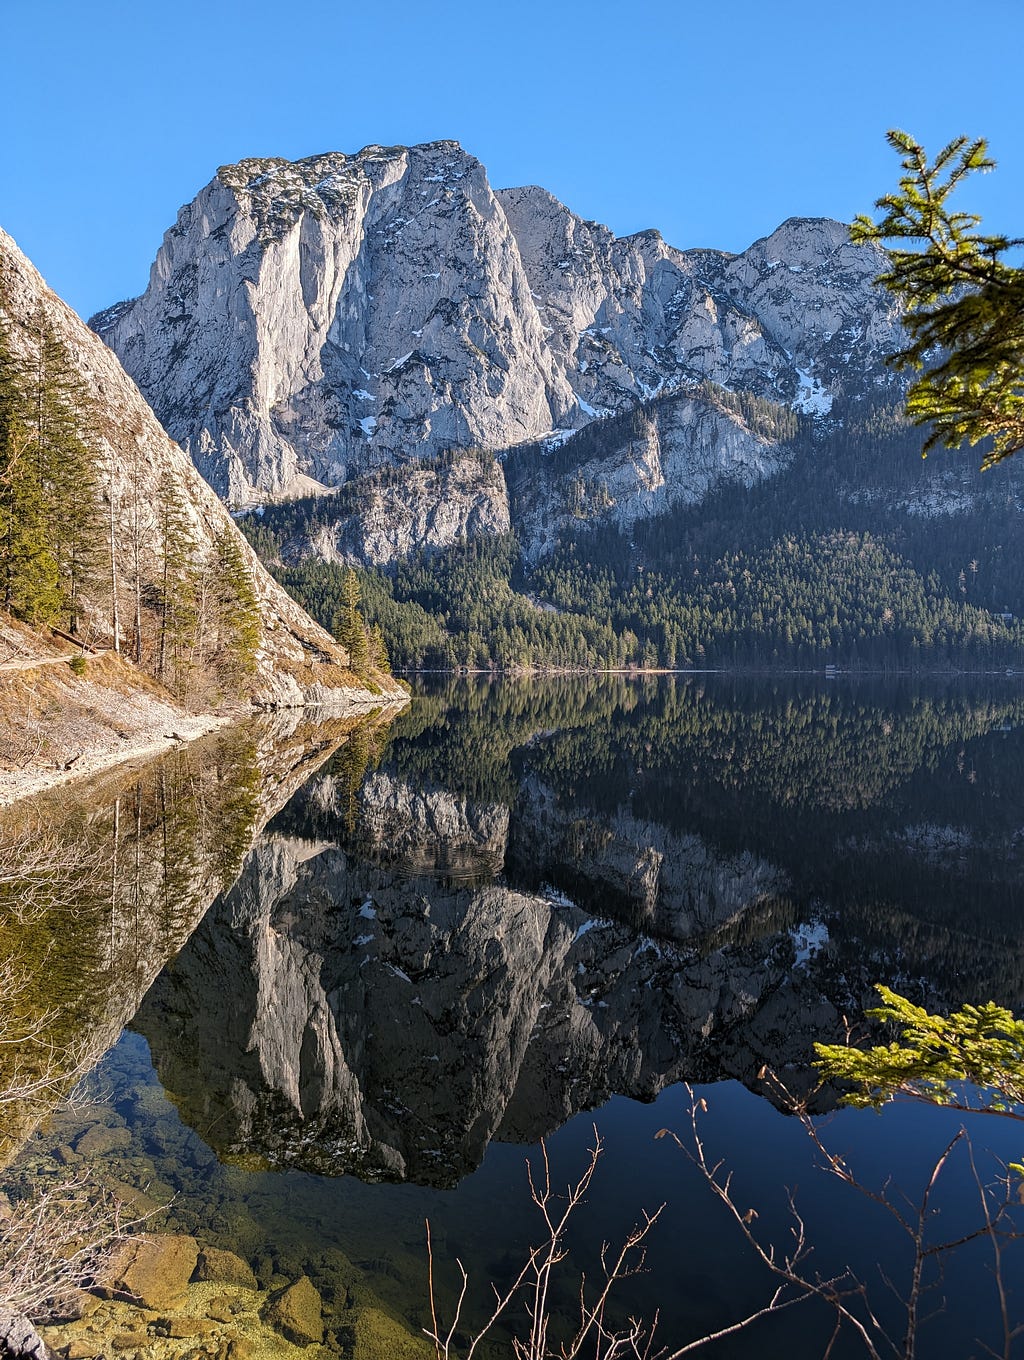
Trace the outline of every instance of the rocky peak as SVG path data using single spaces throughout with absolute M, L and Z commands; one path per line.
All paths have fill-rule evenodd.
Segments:
M 253 160 L 222 168 L 166 235 L 143 298 L 95 318 L 94 326 L 127 363 L 169 431 L 185 443 L 205 477 L 227 499 L 242 503 L 259 494 L 314 489 L 404 458 L 473 444 L 496 447 L 553 427 L 572 410 L 572 394 L 554 369 L 513 236 L 479 162 L 449 141 L 411 148 L 367 148 L 352 158 L 334 153 L 297 162 Z
M 368 188 L 375 191 L 390 187 L 409 174 L 422 176 L 433 170 L 430 182 L 439 183 L 462 179 L 469 173 L 483 171 L 478 161 L 464 153 L 457 142 L 445 141 L 408 148 L 371 145 L 351 156 L 338 152 L 323 153 L 292 162 L 279 157 L 251 158 L 218 168 L 216 179 L 233 193 L 260 225 L 262 241 L 280 239 L 305 213 L 323 221 L 342 218 L 353 209 L 360 194 Z
M 870 285 L 880 266 L 876 250 L 851 246 L 845 226 L 822 219 L 792 219 L 741 254 L 673 248 L 653 228 L 624 238 L 577 215 L 538 185 L 492 192 L 483 166 L 454 141 L 409 147 L 368 146 L 354 155 L 330 152 L 296 161 L 255 157 L 221 169 L 166 235 L 144 296 L 98 315 L 93 324 L 140 384 L 159 416 L 222 497 L 239 504 L 335 486 L 380 467 L 473 445 L 499 451 L 559 430 L 569 431 L 700 379 L 742 388 L 820 415 L 841 386 L 861 381 L 897 337 L 898 319 L 888 299 Z
M 854 246 L 844 225 L 827 219 L 790 218 L 774 232 L 722 265 L 720 283 L 737 306 L 747 306 L 784 352 L 802 387 L 816 385 L 833 393 L 844 381 L 847 388 L 876 372 L 883 358 L 900 344 L 900 320 L 895 304 L 873 284 L 883 265 L 883 254 L 875 247 Z M 797 390 L 796 405 L 807 410 L 807 399 Z

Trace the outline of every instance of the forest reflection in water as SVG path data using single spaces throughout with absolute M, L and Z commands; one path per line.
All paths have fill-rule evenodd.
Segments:
M 522 1149 L 547 1135 L 560 1173 L 572 1174 L 596 1120 L 609 1148 L 594 1202 L 581 1219 L 577 1261 L 593 1263 L 594 1243 L 629 1226 L 641 1206 L 671 1201 L 652 1243 L 652 1273 L 633 1282 L 622 1306 L 661 1310 L 666 1341 L 721 1322 L 765 1289 L 679 1156 L 652 1134 L 685 1118 L 678 1082 L 706 1083 L 711 1133 L 767 1222 L 785 1232 L 782 1186 L 814 1175 L 800 1126 L 772 1108 L 757 1074 L 767 1062 L 798 1090 L 810 1087 L 813 1040 L 837 1038 L 881 980 L 934 1007 L 990 998 L 1020 1010 L 1024 980 L 1019 912 L 1024 701 L 1014 681 L 876 683 L 708 679 L 582 680 L 439 684 L 390 725 L 358 725 L 333 752 L 323 741 L 284 777 L 268 778 L 273 741 L 184 821 L 175 815 L 182 791 L 172 795 L 159 892 L 142 893 L 136 873 L 132 911 L 108 912 L 114 934 L 131 918 L 151 931 L 176 912 L 173 944 L 146 940 L 144 969 L 97 1025 L 97 1053 L 128 1020 L 133 1028 L 99 1069 L 108 1112 L 128 1133 L 102 1162 L 109 1177 L 170 1205 L 166 1223 L 246 1255 L 263 1283 L 301 1268 L 340 1311 L 363 1293 L 416 1329 L 426 1323 L 422 1218 L 430 1213 L 441 1252 L 473 1261 L 480 1281 L 503 1278 L 530 1231 Z M 912 1176 L 946 1124 L 933 1112 L 901 1111 L 882 1119 L 843 1113 L 833 1126 L 873 1167 Z M 891 1250 L 878 1223 L 815 1182 L 811 1215 L 824 1261 L 856 1248 L 870 1267 Z M 935 1334 L 933 1355 L 965 1355 L 986 1314 L 971 1261 L 964 1263 L 957 1312 Z M 74 1112 L 22 1154 L 34 1164 L 74 1138 Z M 769 1331 L 763 1354 L 820 1354 L 820 1344 Z M 115 813 L 95 803 L 78 824 L 105 825 Z

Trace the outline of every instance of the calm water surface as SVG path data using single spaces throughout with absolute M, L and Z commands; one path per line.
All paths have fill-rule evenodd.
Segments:
M 701 1124 L 710 1155 L 735 1169 L 735 1194 L 765 1239 L 788 1240 L 787 1187 L 793 1190 L 823 1275 L 851 1265 L 897 1329 L 900 1318 L 879 1269 L 901 1290 L 910 1256 L 886 1213 L 818 1168 L 803 1127 L 772 1100 L 759 1074 L 767 1063 L 798 1093 L 813 1088 L 813 1041 L 838 1039 L 883 982 L 934 1008 L 988 999 L 1023 1009 L 1024 692 L 1014 680 L 888 683 L 709 678 L 438 684 L 392 724 L 360 727 L 324 762 L 314 749 L 269 777 L 274 734 L 220 759 L 221 791 L 193 806 L 212 763 L 80 816 L 115 845 L 115 874 L 107 944 L 92 941 L 110 986 L 85 1023 L 115 1043 L 92 1077 L 100 1111 L 59 1116 L 21 1154 L 31 1161 L 92 1117 L 128 1128 L 132 1142 L 110 1153 L 109 1175 L 171 1205 L 165 1223 L 245 1255 L 263 1283 L 310 1272 L 327 1298 L 366 1291 L 418 1329 L 428 1322 L 424 1220 L 430 1218 L 444 1303 L 451 1304 L 455 1257 L 471 1268 L 470 1321 L 484 1316 L 490 1283 L 509 1280 L 538 1231 L 524 1168 L 544 1137 L 560 1184 L 582 1171 L 596 1126 L 605 1149 L 554 1306 L 571 1313 L 581 1268 L 593 1274 L 601 1241 L 621 1239 L 644 1209 L 667 1205 L 650 1239 L 647 1271 L 622 1285 L 618 1315 L 659 1313 L 661 1340 L 675 1346 L 764 1302 L 771 1282 L 666 1129 L 687 1133 L 690 1082 L 709 1106 Z M 816 1094 L 827 1139 L 872 1187 L 889 1177 L 912 1197 L 960 1122 L 950 1113 L 906 1106 L 878 1114 L 832 1110 L 833 1096 Z M 989 1259 L 979 1247 L 951 1259 L 930 1298 L 920 1355 L 963 1358 L 996 1341 Z M 820 1356 L 831 1321 L 809 1307 L 770 1321 L 715 1355 Z M 978 1193 L 958 1152 L 946 1173 L 936 1234 L 967 1226 Z M 1023 1129 L 991 1119 L 977 1131 L 978 1156 L 1020 1157 Z M 164 870 L 148 894 L 141 886 L 160 846 Z M 492 1356 L 508 1354 L 508 1335 L 496 1332 Z M 207 858 L 183 856 L 203 836 Z M 270 815 L 250 853 L 246 837 Z

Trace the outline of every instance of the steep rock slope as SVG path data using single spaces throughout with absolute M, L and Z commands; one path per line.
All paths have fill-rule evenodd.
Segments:
M 281 550 L 282 562 L 293 563 L 313 556 L 334 563 L 387 565 L 419 549 L 438 551 L 477 536 L 508 534 L 511 527 L 508 493 L 503 470 L 493 458 L 470 451 L 414 464 L 397 474 L 391 468 L 354 479 L 335 494 L 301 501 L 294 526 Z
M 504 464 L 511 516 L 527 559 L 536 559 L 555 546 L 562 535 L 599 522 L 627 530 L 639 520 L 652 518 L 676 506 L 699 504 L 715 486 L 728 483 L 748 488 L 785 468 L 792 454 L 777 432 L 762 428 L 726 403 L 727 394 L 693 388 L 657 398 L 570 436 L 560 448 L 535 445 L 511 451 Z
M 503 190 L 497 195 L 515 235 L 551 347 L 571 382 L 581 409 L 590 416 L 620 410 L 684 381 L 702 378 L 808 408 L 827 405 L 829 391 L 846 377 L 834 357 L 839 350 L 858 376 L 873 369 L 894 345 L 899 322 L 893 307 L 871 287 L 881 261 L 875 250 L 852 246 L 845 225 L 826 219 L 791 219 L 737 257 L 714 250 L 676 250 L 653 229 L 620 240 L 599 224 L 582 220 L 542 188 Z
M 888 300 L 870 286 L 880 264 L 874 249 L 852 247 L 841 223 L 795 218 L 739 256 L 669 247 L 655 231 L 617 240 L 605 227 L 581 220 L 541 188 L 492 192 L 482 165 L 452 141 L 409 148 L 369 147 L 352 157 L 334 153 L 301 161 L 249 160 L 221 169 L 166 235 L 144 296 L 112 307 L 91 322 L 126 365 L 165 424 L 221 496 L 238 504 L 335 485 L 372 468 L 478 444 L 495 451 L 574 428 L 706 378 L 812 412 L 826 410 L 835 392 L 870 385 L 897 337 L 899 320 Z M 678 434 L 684 448 L 709 438 L 708 430 Z M 713 431 L 704 456 L 715 462 Z
M 172 494 L 196 553 L 212 553 L 217 540 L 226 536 L 235 544 L 258 603 L 260 627 L 254 670 L 247 684 L 248 697 L 259 706 L 293 705 L 326 701 L 365 706 L 377 701 L 348 669 L 348 654 L 267 575 L 219 502 L 183 452 L 162 429 L 149 406 L 113 354 L 47 286 L 10 237 L 0 231 L 0 319 L 14 355 L 32 356 L 41 326 L 55 337 L 92 396 L 92 439 L 98 455 L 98 470 L 110 523 L 113 567 L 82 603 L 82 612 L 92 639 L 102 646 L 114 645 L 115 620 L 131 618 L 131 595 L 146 600 L 159 593 L 163 561 L 154 509 L 162 495 Z M 127 591 L 136 568 L 141 575 L 138 591 Z M 383 688 L 398 695 L 398 687 L 382 679 Z
M 166 234 L 144 298 L 109 309 L 92 323 L 136 378 L 171 433 L 183 442 L 214 488 L 231 501 L 301 486 L 303 476 L 330 484 L 410 452 L 434 453 L 448 447 L 515 442 L 569 418 L 573 393 L 554 370 L 514 239 L 481 165 L 449 142 L 414 148 L 369 147 L 353 158 L 333 153 L 301 161 L 249 160 L 222 169 Z

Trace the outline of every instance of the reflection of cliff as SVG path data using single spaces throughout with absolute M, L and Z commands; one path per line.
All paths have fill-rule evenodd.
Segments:
M 682 941 L 733 922 L 752 907 L 790 892 L 789 877 L 761 856 L 746 851 L 722 852 L 697 833 L 676 831 L 657 822 L 635 818 L 625 808 L 603 813 L 588 812 L 582 799 L 567 806 L 548 785 L 532 775 L 524 775 L 512 808 L 499 802 L 477 800 L 434 783 L 420 788 L 379 769 L 365 779 L 350 808 L 345 778 L 332 773 L 321 776 L 305 787 L 275 827 L 281 832 L 333 839 L 339 835 L 350 856 L 407 877 L 424 875 L 447 883 L 484 884 L 502 873 L 516 886 L 534 892 L 555 886 L 591 913 L 607 915 L 650 933 Z
M 480 1162 L 490 1139 L 532 1141 L 614 1093 L 648 1100 L 673 1081 L 736 1077 L 754 1087 L 764 1062 L 806 1081 L 812 1041 L 841 1034 L 840 1014 L 851 1014 L 876 978 L 914 980 L 923 965 L 931 988 L 947 985 L 953 971 L 941 959 L 945 937 L 902 917 L 869 912 L 851 921 L 801 922 L 790 901 L 761 898 L 736 920 L 681 945 L 587 913 L 556 891 L 529 893 L 500 886 L 444 886 L 426 878 L 409 879 L 351 857 L 335 846 L 271 834 L 251 855 L 241 877 L 153 986 L 134 1021 L 150 1045 L 161 1079 L 185 1118 L 223 1157 L 336 1174 L 452 1185 Z M 975 941 L 975 967 L 987 978 L 999 967 L 1000 943 Z
M 11 1156 L 40 1116 L 114 1043 L 164 963 L 181 947 L 216 896 L 233 882 L 260 829 L 357 724 L 351 719 L 312 725 L 285 714 L 276 718 L 251 720 L 136 769 L 124 767 L 87 784 L 19 803 L 0 821 L 0 973 L 8 987 L 0 1030 L 0 1124 L 0 1164 Z
M 437 787 L 416 788 L 379 772 L 367 776 L 358 793 L 355 832 L 346 842 L 375 863 L 391 865 L 407 876 L 425 874 L 455 881 L 488 881 L 502 870 L 510 816 L 507 807 L 497 803 L 481 803 Z M 332 774 L 316 781 L 309 791 L 309 806 L 329 825 L 339 823 L 345 789 Z
M 682 942 L 736 921 L 753 907 L 774 900 L 790 891 L 789 877 L 762 857 L 745 850 L 721 852 L 700 835 L 671 830 L 656 822 L 638 819 L 622 808 L 603 816 L 563 806 L 552 790 L 534 777 L 524 780 L 513 823 L 507 861 L 517 884 L 537 888 L 547 882 L 565 891 L 577 904 L 594 913 L 610 915 L 648 933 Z
M 794 967 L 795 945 L 784 928 L 770 942 L 699 955 L 586 914 L 556 893 L 528 894 L 493 885 L 474 889 L 406 879 L 351 858 L 335 847 L 271 835 L 250 858 L 240 880 L 152 989 L 134 1023 L 148 1039 L 162 1080 L 187 1118 L 225 1156 L 257 1154 L 275 1165 L 449 1184 L 477 1165 L 491 1137 L 535 1138 L 615 1091 L 646 1099 L 676 1079 L 736 1074 L 752 1081 L 769 1052 L 767 1036 L 783 1037 L 782 1059 L 805 1060 L 813 1036 L 833 1030 L 836 1016 L 807 967 Z
M 743 694 L 688 685 L 585 682 L 561 684 L 464 692 L 453 709 L 427 703 L 401 718 L 375 772 L 359 783 L 352 743 L 283 810 L 232 890 L 150 992 L 137 1021 L 182 1112 L 222 1154 L 326 1171 L 450 1184 L 479 1162 L 490 1137 L 532 1139 L 615 1091 L 647 1099 L 669 1082 L 735 1076 L 753 1085 L 764 1061 L 806 1079 L 812 1041 L 835 1034 L 880 979 L 937 1006 L 989 997 L 1019 1005 L 1024 953 L 1011 910 L 1022 844 L 1007 834 L 1020 740 L 1016 694 L 822 691 L 799 697 L 774 684 Z
M 962 979 L 961 1000 L 1024 1001 L 1018 958 L 1019 887 L 1024 867 L 1019 791 L 1024 754 L 1024 702 L 1018 681 L 997 678 L 954 683 L 938 680 L 744 681 L 723 677 L 601 681 L 596 678 L 452 685 L 444 694 L 398 719 L 381 768 L 416 787 L 443 777 L 453 794 L 511 808 L 503 872 L 510 883 L 533 892 L 553 882 L 582 905 L 678 940 L 732 923 L 749 936 L 750 909 L 784 894 L 800 916 L 829 914 L 833 932 L 862 933 L 870 919 L 879 950 L 901 940 L 907 977 L 929 977 L 947 951 L 947 976 Z

